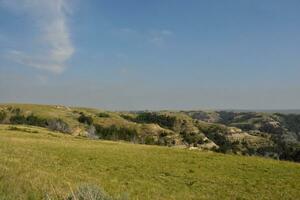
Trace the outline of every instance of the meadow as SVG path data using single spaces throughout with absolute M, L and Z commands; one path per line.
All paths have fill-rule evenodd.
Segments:
M 295 163 L 255 157 L 222 154 L 205 151 L 194 151 L 180 148 L 132 144 L 124 142 L 117 142 L 87 139 L 82 137 L 76 137 L 36 127 L 17 125 L 0 125 L 0 199 L 43 199 L 47 195 L 53 199 L 63 199 L 81 184 L 88 184 L 100 186 L 109 194 L 114 197 L 126 196 L 130 199 L 267 199 L 297 199 L 300 195 L 300 163 Z

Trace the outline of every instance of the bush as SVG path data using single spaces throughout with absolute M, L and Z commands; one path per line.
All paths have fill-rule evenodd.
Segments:
M 171 147 L 169 146 L 174 146 L 176 144 L 176 140 L 175 139 L 171 137 L 166 136 L 164 137 L 159 137 L 159 139 L 156 143 L 156 144 L 161 145 L 167 146 Z
M 109 127 L 104 127 L 100 125 L 95 125 L 97 136 L 98 134 L 100 138 L 110 140 L 120 140 L 131 141 L 135 141 L 137 136 L 137 132 L 136 130 L 123 127 L 118 127 L 114 125 L 113 125 Z
M 300 162 L 300 145 L 299 143 L 295 144 L 286 142 L 281 140 L 278 138 L 277 142 L 276 140 L 275 152 L 277 152 L 281 160 L 291 160 L 296 162 Z
M 63 120 L 59 119 L 50 119 L 52 120 L 47 120 L 47 128 L 51 129 L 50 130 L 63 132 L 64 133 L 70 133 L 71 131 L 67 123 L 66 124 Z
M 2 111 L 0 111 L 0 122 L 1 122 L 5 119 L 7 115 L 6 116 L 6 112 Z
M 190 132 L 182 132 L 179 134 L 181 134 L 185 142 L 186 142 L 190 145 L 193 144 L 197 145 L 195 144 L 202 144 L 204 143 L 203 136 L 198 133 Z
M 13 114 L 20 115 L 21 111 L 22 112 L 20 108 L 12 108 L 11 106 L 10 110 Z
M 227 151 L 232 150 L 232 145 L 226 138 L 226 137 L 218 133 L 210 133 L 206 136 L 220 147 L 219 148 L 217 151 L 224 153 L 229 152 Z
M 20 114 L 15 115 L 10 117 L 10 123 L 15 124 L 26 124 L 36 126 L 45 127 L 47 126 L 47 122 L 46 120 L 33 115 L 33 114 L 30 115 L 26 117 L 24 116 L 19 113 Z
M 31 115 L 27 116 L 26 119 L 26 124 L 36 126 L 46 127 L 47 126 L 47 122 L 46 120 L 33 115 L 32 113 Z
M 176 117 L 175 117 L 164 115 L 159 114 L 150 112 L 146 112 L 144 113 L 140 113 L 135 119 L 136 122 L 149 123 L 155 123 L 163 127 L 166 127 L 172 129 L 174 126 L 176 122 Z
M 11 116 L 10 119 L 10 123 L 15 124 L 26 124 L 26 117 L 22 115 L 18 114 L 17 115 Z
M 228 124 L 232 122 L 234 119 L 236 115 L 236 113 L 228 111 L 222 111 L 218 112 L 220 119 L 220 121 L 219 122 L 224 124 Z
M 78 120 L 80 123 L 84 123 L 90 125 L 94 124 L 93 123 L 93 121 L 92 117 L 88 116 L 87 117 L 84 113 L 80 113 L 80 115 L 78 119 Z
M 289 130 L 293 132 L 298 133 L 300 132 L 300 115 L 295 114 L 283 115 L 277 114 L 283 118 L 283 121 L 285 125 Z
M 106 118 L 110 117 L 110 115 L 106 113 L 102 112 L 103 113 L 99 113 L 97 116 L 101 118 Z
M 211 124 L 212 125 L 204 126 L 200 126 L 198 127 L 200 131 L 206 134 L 217 133 L 225 133 L 227 132 L 227 128 L 224 126 L 223 125 Z
M 156 144 L 155 139 L 151 136 L 147 135 L 149 136 L 146 136 L 144 140 L 145 144 L 149 145 L 153 145 Z
M 283 133 L 284 133 L 284 131 L 282 127 L 280 126 L 275 126 L 272 124 L 268 122 L 263 122 L 263 123 L 259 129 L 259 131 L 267 133 L 275 134 L 279 134 L 279 135 Z
M 67 198 L 67 200 L 113 200 L 113 198 L 109 195 L 101 188 L 97 186 L 93 185 L 82 185 L 78 187 L 76 191 L 72 192 L 71 193 Z
M 130 121 L 136 122 L 135 118 L 129 115 L 123 114 L 119 115 L 124 119 Z

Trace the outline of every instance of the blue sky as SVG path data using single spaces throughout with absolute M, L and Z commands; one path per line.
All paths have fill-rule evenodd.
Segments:
M 226 1 L 216 0 L 150 0 L 51 0 L 0 0 L 0 102 L 45 103 L 85 106 L 116 110 L 159 109 L 300 109 L 300 55 L 300 1 L 294 0 L 230 0 Z

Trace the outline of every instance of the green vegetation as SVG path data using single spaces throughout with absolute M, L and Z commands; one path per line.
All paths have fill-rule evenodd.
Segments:
M 6 113 L 4 111 L 0 111 L 0 122 L 4 122 L 3 121 L 6 117 Z
M 243 139 L 242 146 L 233 144 L 236 141 L 230 141 L 226 135 L 228 135 L 228 131 L 209 130 L 207 131 L 200 127 L 198 128 L 203 130 L 210 139 L 221 147 L 216 151 L 227 152 L 242 153 L 242 154 L 267 156 L 273 158 L 285 160 L 290 160 L 300 162 L 300 115 L 298 114 L 261 113 L 249 112 L 230 112 L 224 111 L 214 112 L 214 114 L 208 113 L 201 111 L 193 111 L 191 112 L 187 112 L 187 114 L 198 120 L 209 121 L 215 123 L 210 127 L 213 127 L 220 123 L 227 126 L 239 128 L 246 133 L 252 136 L 258 136 L 260 139 L 265 138 L 266 143 L 260 146 L 258 141 L 253 145 L 249 139 Z
M 100 125 L 96 125 L 95 127 L 96 129 L 96 133 L 101 139 L 112 140 L 123 140 L 127 141 L 136 142 L 137 140 L 137 134 L 136 130 L 132 130 L 127 128 L 122 127 L 118 127 L 114 125 L 111 126 L 106 128 Z
M 93 118 L 89 116 L 87 116 L 82 112 L 81 112 L 79 117 L 78 120 L 80 123 L 84 123 L 90 125 L 94 124 L 93 123 Z
M 192 145 L 202 144 L 204 143 L 204 139 L 202 135 L 197 133 L 191 132 L 181 132 L 181 134 L 183 137 L 184 141 L 185 141 L 190 145 L 191 145 L 194 144 Z
M 154 123 L 160 125 L 160 126 L 172 129 L 175 125 L 176 119 L 177 118 L 173 116 L 169 116 L 164 114 L 160 114 L 152 112 L 144 112 L 144 113 L 137 114 L 139 115 L 134 119 L 134 121 L 142 123 Z
M 42 127 L 76 136 L 83 136 L 94 139 L 118 140 L 122 140 L 134 143 L 154 145 L 173 146 L 210 150 L 223 153 L 264 156 L 277 159 L 290 160 L 300 162 L 300 115 L 291 115 L 264 113 L 248 112 L 208 111 L 191 111 L 173 112 L 169 111 L 153 112 L 109 112 L 96 109 L 71 107 L 55 105 L 9 104 L 7 105 L 0 105 L 0 123 L 4 124 L 27 125 Z
M 297 199 L 300 195 L 300 166 L 296 163 L 254 157 L 220 154 L 207 151 L 192 151 L 183 149 L 96 140 L 92 140 L 54 132 L 44 128 L 19 125 L 0 125 L 0 199 L 30 199 L 34 200 L 49 197 L 48 199 L 77 198 L 87 193 L 110 198 L 119 199 L 127 195 L 129 199 L 221 199 Z M 99 188 L 103 188 L 106 192 Z
M 104 112 L 102 112 L 97 115 L 97 116 L 101 118 L 109 118 L 110 116 L 110 115 Z
M 115 199 L 113 198 L 109 195 L 102 189 L 99 187 L 95 185 L 91 185 L 85 184 L 84 185 L 80 185 L 76 190 L 75 192 L 71 192 L 70 194 L 67 198 L 67 200 L 78 200 L 76 199 L 83 200 L 111 200 Z M 51 200 L 51 197 L 47 197 L 50 198 Z
M 289 127 L 290 130 L 296 133 L 298 133 L 298 137 L 300 138 L 300 115 L 292 114 L 285 115 L 281 114 L 277 114 L 280 118 L 281 116 L 281 121 L 288 127 Z

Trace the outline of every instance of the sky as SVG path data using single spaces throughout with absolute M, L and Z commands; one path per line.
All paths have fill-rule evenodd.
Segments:
M 111 110 L 151 110 L 170 109 L 174 110 L 209 109 L 300 109 L 300 0 L 185 0 L 125 0 L 0 0 L 0 103 L 20 103 L 61 104 L 75 106 L 93 107 Z

